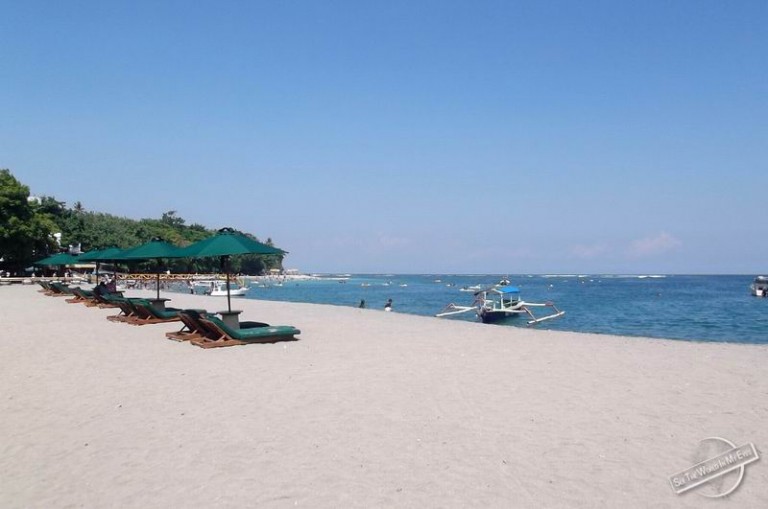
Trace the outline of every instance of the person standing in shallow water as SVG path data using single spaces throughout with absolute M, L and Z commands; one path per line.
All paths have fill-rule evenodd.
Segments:
M 387 311 L 391 311 L 392 309 L 392 298 L 388 299 L 384 307 L 384 310 Z
M 365 308 L 366 306 L 366 301 L 363 299 L 361 299 L 361 300 L 358 307 L 361 308 Z

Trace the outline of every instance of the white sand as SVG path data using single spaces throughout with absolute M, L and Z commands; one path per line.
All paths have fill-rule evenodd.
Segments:
M 206 350 L 164 339 L 164 332 L 179 329 L 177 324 L 134 326 L 106 321 L 115 311 L 87 307 L 40 294 L 35 287 L 0 287 L 0 386 L 0 506 L 6 508 L 103 507 L 415 507 L 768 507 L 768 457 L 749 465 L 742 485 L 726 501 L 706 499 L 695 492 L 674 495 L 667 476 L 690 466 L 698 440 L 714 435 L 768 449 L 768 347 L 656 340 L 529 330 L 330 306 L 235 300 L 243 319 L 294 325 L 302 330 L 301 341 Z M 225 308 L 226 299 L 166 293 L 177 307 Z

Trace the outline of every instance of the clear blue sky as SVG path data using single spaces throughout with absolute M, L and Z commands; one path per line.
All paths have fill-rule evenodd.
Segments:
M 95 210 L 138 219 L 173 210 L 188 222 L 214 228 L 230 226 L 256 234 L 291 252 L 285 264 L 305 271 L 358 272 L 761 273 L 768 267 L 768 1 L 751 1 L 377 1 L 0 1 L 0 163 L 36 193 Z

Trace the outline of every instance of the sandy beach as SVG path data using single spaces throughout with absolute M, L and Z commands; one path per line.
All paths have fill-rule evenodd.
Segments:
M 179 324 L 132 326 L 105 320 L 117 310 L 92 308 L 39 294 L 37 286 L 0 286 L 1 343 L 0 506 L 7 508 L 304 507 L 549 507 L 555 508 L 632 507 L 768 507 L 768 458 L 748 465 L 741 486 L 726 499 L 707 499 L 695 490 L 675 495 L 667 477 L 692 465 L 698 442 L 713 435 L 768 451 L 768 381 L 764 374 L 768 356 L 767 346 L 703 343 L 543 331 L 443 320 L 370 309 L 233 299 L 242 319 L 297 326 L 300 341 L 205 350 L 165 339 L 164 332 L 178 330 Z M 172 307 L 224 310 L 227 300 L 166 292 Z M 128 296 L 153 295 L 149 292 L 128 292 Z

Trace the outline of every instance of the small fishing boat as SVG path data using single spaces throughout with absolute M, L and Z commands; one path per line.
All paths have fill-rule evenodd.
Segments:
M 751 293 L 753 296 L 762 297 L 768 297 L 768 277 L 764 276 L 757 276 L 753 282 L 750 287 Z
M 472 286 L 466 286 L 462 287 L 459 291 L 464 292 L 470 292 L 474 293 L 479 291 L 483 288 L 479 285 L 474 285 Z
M 522 315 L 527 315 L 529 319 L 526 324 L 532 325 L 563 316 L 565 312 L 558 309 L 552 302 L 538 303 L 525 302 L 520 297 L 520 292 L 518 288 L 513 286 L 493 286 L 476 292 L 474 303 L 470 306 L 461 306 L 451 303 L 439 313 L 436 317 L 446 317 L 474 311 L 483 323 L 494 323 Z M 533 313 L 532 308 L 547 307 L 552 309 L 552 313 L 546 316 L 538 317 Z
M 219 280 L 200 280 L 194 282 L 194 293 L 212 296 L 227 296 L 227 282 Z M 248 288 L 241 286 L 236 281 L 229 281 L 229 293 L 231 297 L 243 296 L 247 294 Z

